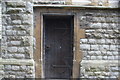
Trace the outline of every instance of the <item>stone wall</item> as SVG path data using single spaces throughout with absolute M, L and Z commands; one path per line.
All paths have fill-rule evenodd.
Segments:
M 31 78 L 35 76 L 34 72 L 34 68 L 33 51 L 33 1 L 31 0 L 2 0 L 2 33 L 1 46 L 0 63 L 0 77 L 2 74 L 2 77 L 7 78 Z
M 1 35 L 2 35 L 1 30 L 2 32 L 2 22 L 1 13 L 2 15 L 1 6 L 1 0 L 0 2 L 0 40 L 2 36 Z
M 79 17 L 80 24 L 80 28 L 82 28 L 86 30 L 86 38 L 80 40 L 80 49 L 82 50 L 84 57 L 83 55 L 83 59 L 80 65 L 81 65 L 81 78 L 105 78 L 112 79 L 116 80 L 119 76 L 120 70 L 120 65 L 118 63 L 120 50 L 119 52 L 120 45 L 120 41 L 119 43 L 120 37 L 120 15 L 118 10 L 82 10 L 82 13 L 84 14 L 80 14 L 80 19 Z
M 86 33 L 86 38 L 84 39 L 80 39 L 80 49 L 83 53 L 83 59 L 81 63 L 80 64 L 80 69 L 81 75 L 80 73 L 80 78 L 84 79 L 87 78 L 109 78 L 115 78 L 113 79 L 118 78 L 118 77 L 120 70 L 120 65 L 118 65 L 119 55 L 120 41 L 119 43 L 120 37 L 120 25 L 119 27 L 120 22 L 119 18 L 120 16 L 120 12 L 116 9 L 112 10 L 112 9 L 107 10 L 103 9 L 95 9 L 97 10 L 91 9 L 92 10 L 85 9 L 81 9 L 79 12 L 77 7 L 77 11 L 79 15 L 79 21 L 80 25 L 78 27 L 82 28 L 80 29 L 85 29 Z M 33 36 L 34 38 L 33 31 L 33 1 L 31 0 L 3 0 L 0 4 L 1 5 L 2 4 L 2 15 L 1 14 L 2 20 L 2 37 L 1 41 L 0 66 L 0 79 L 3 78 L 34 78 L 35 76 L 35 72 L 33 56 Z M 34 4 L 65 4 L 64 0 L 58 1 L 58 2 L 54 0 L 51 2 L 46 0 L 46 3 L 42 0 L 34 0 Z M 0 27 L 1 29 L 1 24 Z

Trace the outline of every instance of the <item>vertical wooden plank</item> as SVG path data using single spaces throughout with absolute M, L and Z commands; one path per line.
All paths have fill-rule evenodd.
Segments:
M 41 28 L 40 32 L 41 38 L 40 40 L 41 44 L 40 48 L 41 46 L 41 53 L 40 51 L 41 59 L 40 57 L 41 61 L 41 64 L 40 62 L 41 68 L 41 78 L 45 78 L 44 71 L 44 60 L 43 62 L 45 53 L 44 50 L 44 26 L 43 15 L 44 14 L 40 13 L 40 21 L 41 19 L 40 23 L 41 22 L 40 26 L 41 26 L 40 30 Z
M 40 29 L 41 31 L 40 27 L 41 29 L 40 23 L 41 25 L 40 20 L 40 14 L 39 9 L 35 9 L 34 15 L 36 16 L 34 17 L 35 19 L 34 23 L 35 21 L 35 26 L 34 33 L 36 40 L 36 49 L 34 54 L 35 66 L 35 77 L 37 78 L 41 78 L 41 59 L 40 61 L 41 57 L 41 33 Z
M 79 26 L 80 24 L 78 18 L 79 17 L 77 13 L 75 16 L 74 23 L 74 49 L 75 47 L 74 51 L 75 49 L 74 54 L 73 67 L 73 75 L 72 76 L 74 80 L 77 78 L 79 78 L 80 74 L 80 63 L 82 59 L 83 54 L 81 50 L 80 52 L 80 38 L 85 38 L 85 30 L 84 29 L 80 29 Z
M 79 73 L 80 75 L 79 70 L 80 72 L 79 67 L 79 63 L 76 59 L 76 57 L 79 52 L 79 48 L 78 39 L 78 34 L 77 36 L 78 32 L 78 23 L 77 16 L 78 18 L 77 13 L 74 18 L 74 54 L 73 67 L 73 72 L 72 77 L 73 79 L 78 78 L 79 78 Z

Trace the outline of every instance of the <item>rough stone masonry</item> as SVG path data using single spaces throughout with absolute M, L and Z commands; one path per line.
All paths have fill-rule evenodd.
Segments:
M 119 54 L 120 42 L 119 43 L 120 35 L 120 19 L 119 21 L 120 14 L 119 14 L 120 12 L 116 10 L 82 10 L 83 14 L 79 19 L 82 24 L 81 23 L 80 27 L 85 29 L 86 31 L 86 38 L 80 40 L 80 47 L 83 52 L 84 56 L 83 57 L 83 61 L 81 63 L 81 78 L 108 78 L 108 80 L 111 78 L 112 79 L 118 79 L 120 71 L 120 66 L 118 62 L 119 58 Z
M 119 9 L 113 9 L 115 10 L 109 9 L 98 9 L 87 10 L 83 9 L 79 11 L 79 22 L 81 23 L 78 27 L 85 29 L 85 37 L 84 39 L 80 39 L 80 49 L 83 53 L 83 59 L 81 63 L 80 64 L 80 76 L 83 80 L 87 80 L 95 78 L 99 79 L 100 78 L 113 79 L 117 80 L 119 77 L 120 70 L 120 66 L 118 63 L 120 53 L 119 48 L 120 50 L 120 41 L 119 43 L 120 37 L 120 13 Z M 0 15 L 2 19 L 2 23 L 1 22 L 0 24 L 0 28 L 2 24 L 2 36 L 0 44 L 1 45 L 0 60 L 0 79 L 5 78 L 35 78 L 35 65 L 33 57 L 34 40 L 33 29 L 34 31 L 33 22 L 33 6 L 35 1 L 31 0 L 0 0 L 0 4 L 2 9 L 1 11 L 3 13 Z M 42 1 L 43 2 L 42 0 L 38 1 L 39 0 L 35 0 L 39 2 L 38 3 Z
M 35 77 L 34 70 L 33 50 L 33 1 L 31 0 L 2 0 L 1 4 L 2 10 L 2 34 L 1 45 L 0 62 L 0 78 L 33 78 Z

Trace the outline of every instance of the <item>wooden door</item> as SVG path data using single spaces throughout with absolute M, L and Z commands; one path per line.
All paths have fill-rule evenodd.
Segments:
M 43 42 L 44 46 L 44 59 L 43 64 L 44 74 L 45 78 L 54 79 L 62 79 L 71 78 L 72 74 L 73 58 L 73 32 L 74 34 L 73 23 L 74 20 L 73 16 L 49 16 L 51 15 L 47 16 L 47 15 L 43 17 L 44 27 L 44 44 Z

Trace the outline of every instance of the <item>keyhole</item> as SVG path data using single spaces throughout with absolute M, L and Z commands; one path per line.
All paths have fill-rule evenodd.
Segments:
M 60 48 L 61 50 L 61 45 Z

